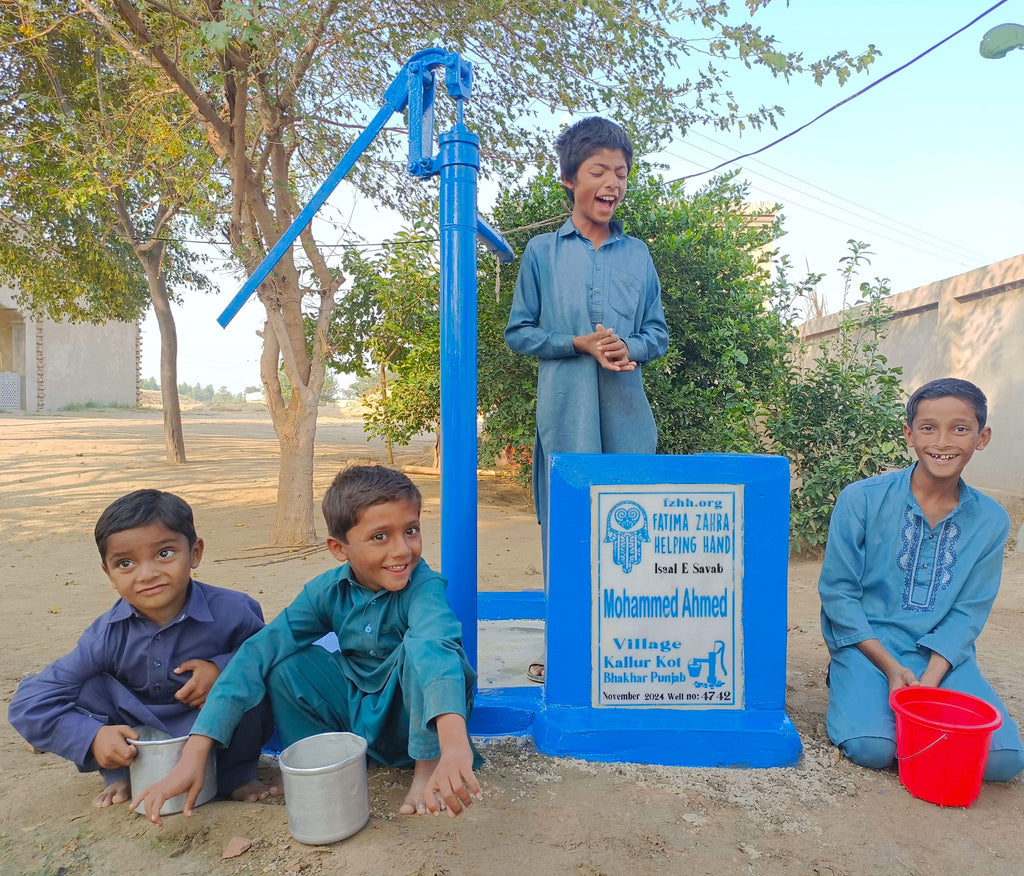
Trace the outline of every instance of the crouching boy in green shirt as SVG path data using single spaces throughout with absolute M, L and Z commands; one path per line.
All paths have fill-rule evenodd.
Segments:
M 461 626 L 445 598 L 446 580 L 423 561 L 420 528 L 421 493 L 406 475 L 380 466 L 353 466 L 341 471 L 325 494 L 322 507 L 329 533 L 326 547 L 343 564 L 311 580 L 281 614 L 241 646 L 208 695 L 178 764 L 165 779 L 140 792 L 130 805 L 145 802 L 150 821 L 161 825 L 160 810 L 164 800 L 187 791 L 184 813 L 190 815 L 202 786 L 207 755 L 215 745 L 225 745 L 242 715 L 269 692 L 283 746 L 321 732 L 349 731 L 367 738 L 369 757 L 387 766 L 415 765 L 412 783 L 399 812 L 406 814 L 446 811 L 453 817 L 483 795 L 473 771 L 475 756 L 466 728 L 476 676 L 460 645 Z M 313 643 L 332 630 L 338 636 L 339 650 L 334 653 Z

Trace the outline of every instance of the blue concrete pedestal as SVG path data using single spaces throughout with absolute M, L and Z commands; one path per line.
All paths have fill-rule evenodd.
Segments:
M 785 709 L 789 495 L 789 464 L 781 457 L 721 454 L 684 456 L 583 455 L 552 455 L 550 474 L 549 587 L 546 629 L 548 681 L 533 717 L 533 736 L 541 752 L 600 761 L 627 761 L 690 766 L 775 766 L 796 764 L 803 748 Z
M 697 713 L 682 719 L 676 714 L 664 714 L 664 710 L 645 710 L 645 715 L 634 712 L 595 716 L 593 712 L 572 706 L 561 706 L 545 703 L 534 716 L 534 738 L 537 749 L 546 754 L 603 762 L 627 762 L 696 767 L 748 767 L 761 768 L 796 765 L 801 754 L 802 747 L 794 726 L 783 710 L 752 710 L 736 714 Z

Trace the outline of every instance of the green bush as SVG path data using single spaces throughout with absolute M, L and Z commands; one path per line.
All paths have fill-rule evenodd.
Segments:
M 89 400 L 81 403 L 70 403 L 59 410 L 66 412 L 74 412 L 90 410 L 122 409 L 133 410 L 137 409 L 136 405 L 132 404 L 112 402 L 101 402 Z
M 796 304 L 812 293 L 820 275 L 791 281 L 787 262 L 780 260 L 772 277 L 767 269 L 772 243 L 782 232 L 779 221 L 753 221 L 745 202 L 747 190 L 731 176 L 717 178 L 688 198 L 679 186 L 663 183 L 639 167 L 621 211 L 628 232 L 647 242 L 660 277 L 670 340 L 668 355 L 644 367 L 645 383 L 658 426 L 659 452 L 685 454 L 700 452 L 766 452 L 784 455 L 791 461 L 793 476 L 791 535 L 795 549 L 816 551 L 823 547 L 835 498 L 846 484 L 907 461 L 899 437 L 902 420 L 900 370 L 889 366 L 878 348 L 888 326 L 887 282 L 860 283 L 861 305 L 844 313 L 837 336 L 822 346 L 817 358 L 808 361 L 798 337 Z M 491 259 L 483 259 L 480 274 L 480 409 L 486 421 L 481 453 L 483 463 L 504 451 L 517 464 L 521 482 L 530 483 L 530 453 L 535 431 L 536 360 L 511 353 L 503 340 L 518 264 L 497 267 Z M 567 215 L 559 183 L 551 171 L 499 200 L 494 219 L 520 254 L 531 235 L 557 228 Z M 845 304 L 859 270 L 869 263 L 866 244 L 850 241 L 851 254 L 841 260 Z
M 860 304 L 847 308 L 849 294 L 859 269 L 868 262 L 866 244 L 850 240 L 851 254 L 841 259 L 844 284 L 843 311 L 836 335 L 822 343 L 815 358 L 805 364 L 793 363 L 791 375 L 764 421 L 776 447 L 791 460 L 795 482 L 791 498 L 791 535 L 794 549 L 816 552 L 824 548 L 834 501 L 843 487 L 855 481 L 907 463 L 908 459 L 900 434 L 905 412 L 900 381 L 901 369 L 890 366 L 878 348 L 887 331 L 891 310 L 884 302 L 890 291 L 887 280 L 859 284 Z M 801 345 L 795 358 L 805 360 L 808 351 Z
M 731 176 L 719 177 L 687 199 L 680 184 L 663 183 L 642 166 L 636 168 L 621 214 L 627 232 L 647 242 L 662 284 L 662 295 L 670 337 L 668 355 L 644 366 L 644 380 L 659 432 L 659 452 L 683 454 L 710 451 L 760 452 L 767 448 L 758 420 L 767 402 L 775 397 L 787 373 L 787 354 L 795 334 L 785 293 L 771 284 L 767 267 L 769 247 L 779 230 L 776 222 L 753 223 L 745 205 L 746 188 Z M 510 352 L 502 336 L 511 305 L 518 264 L 501 266 L 496 286 L 494 261 L 486 258 L 481 264 L 479 320 L 480 328 L 480 409 L 486 421 L 481 454 L 486 460 L 505 450 L 521 463 L 518 474 L 526 484 L 530 479 L 529 454 L 535 431 L 536 360 Z M 551 170 L 500 199 L 493 217 L 519 255 L 532 235 L 556 229 L 568 216 L 560 184 Z M 777 298 L 784 306 L 768 306 Z
M 838 333 L 811 360 L 800 346 L 796 323 L 797 301 L 812 294 L 818 274 L 793 282 L 784 259 L 769 272 L 773 241 L 783 232 L 777 218 L 752 217 L 745 202 L 747 190 L 731 176 L 719 177 L 688 197 L 679 184 L 664 183 L 643 167 L 637 167 L 621 212 L 628 232 L 646 241 L 661 279 L 670 340 L 668 355 L 644 367 L 644 378 L 659 432 L 659 452 L 681 454 L 701 452 L 767 452 L 787 456 L 793 468 L 791 541 L 798 550 L 818 550 L 824 544 L 833 504 L 841 487 L 906 460 L 898 438 L 902 420 L 899 369 L 890 368 L 878 348 L 888 325 L 887 282 L 860 283 L 861 305 L 844 312 Z M 439 342 L 436 262 L 428 225 L 421 224 L 390 242 L 378 256 L 349 255 L 345 268 L 353 283 L 332 324 L 333 368 L 377 380 L 382 372 L 388 379 L 371 398 L 366 430 L 398 445 L 437 423 L 439 407 Z M 530 485 L 535 422 L 537 361 L 511 352 L 503 338 L 519 266 L 481 256 L 478 269 L 478 408 L 485 421 L 478 462 L 488 468 L 499 454 L 512 461 L 521 483 Z M 532 235 L 558 229 L 569 211 L 553 168 L 501 196 L 491 218 L 520 256 Z M 869 255 L 864 244 L 851 242 L 851 254 L 841 261 L 846 296 Z

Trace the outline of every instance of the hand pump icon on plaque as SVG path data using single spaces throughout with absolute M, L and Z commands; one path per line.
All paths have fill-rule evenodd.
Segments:
M 717 677 L 716 667 L 720 665 L 723 676 L 728 674 L 725 667 L 725 641 L 716 640 L 714 649 L 708 653 L 707 658 L 692 658 L 688 664 L 688 673 L 695 681 L 695 687 L 699 689 L 705 688 L 714 689 L 724 686 L 725 682 Z M 702 674 L 702 664 L 707 664 L 707 676 L 706 681 L 699 681 Z

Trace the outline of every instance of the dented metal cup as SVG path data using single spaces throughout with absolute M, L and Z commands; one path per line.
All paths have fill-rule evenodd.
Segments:
M 132 793 L 136 794 L 166 777 L 179 760 L 188 736 L 172 737 L 166 733 L 147 726 L 134 727 L 140 738 L 129 742 L 137 748 L 137 754 L 130 766 L 130 778 Z M 195 805 L 201 805 L 217 795 L 216 752 L 212 751 L 207 761 L 204 783 Z M 182 793 L 165 801 L 160 810 L 161 815 L 180 813 L 184 807 L 186 794 Z M 145 803 L 140 803 L 136 811 L 145 815 Z

